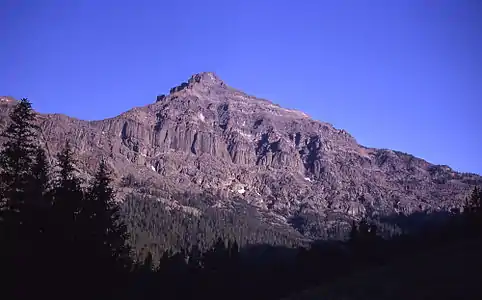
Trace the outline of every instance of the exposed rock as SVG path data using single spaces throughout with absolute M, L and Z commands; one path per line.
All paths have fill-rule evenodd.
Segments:
M 304 211 L 312 211 L 324 218 L 339 214 L 355 217 L 370 214 L 410 213 L 419 210 L 438 210 L 459 207 L 471 186 L 482 183 L 479 175 L 458 173 L 445 166 L 436 166 L 414 156 L 396 151 L 363 147 L 346 131 L 336 129 L 330 124 L 313 120 L 303 112 L 280 107 L 269 101 L 253 97 L 228 86 L 213 73 L 201 73 L 192 76 L 188 81 L 171 89 L 169 95 L 159 95 L 155 103 L 128 111 L 114 118 L 89 122 L 57 114 L 41 115 L 39 119 L 42 130 L 42 139 L 52 156 L 60 150 L 66 140 L 70 140 L 79 158 L 80 168 L 88 174 L 94 171 L 100 157 L 107 157 L 118 180 L 129 174 L 144 180 L 148 178 L 167 193 L 210 190 L 229 197 L 241 197 L 256 207 L 263 214 L 275 215 L 277 219 L 286 220 Z M 6 97 L 0 97 L 1 126 L 5 126 L 7 113 L 14 103 Z

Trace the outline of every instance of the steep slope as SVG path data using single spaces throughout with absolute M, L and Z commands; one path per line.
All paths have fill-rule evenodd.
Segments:
M 330 124 L 314 120 L 302 112 L 281 107 L 269 101 L 250 96 L 228 86 L 213 73 L 201 73 L 192 76 L 188 81 L 171 89 L 169 94 L 158 96 L 155 103 L 142 107 L 137 107 L 114 118 L 88 122 L 57 114 L 41 115 L 40 122 L 45 142 L 51 155 L 59 151 L 65 140 L 70 140 L 77 152 L 81 169 L 91 174 L 99 158 L 107 157 L 119 182 L 136 181 L 151 185 L 169 206 L 173 200 L 168 196 L 185 190 L 193 193 L 210 192 L 218 196 L 219 201 L 210 205 L 221 208 L 229 208 L 232 202 L 240 199 L 255 207 L 268 222 L 282 226 L 293 226 L 308 234 L 318 234 L 321 222 L 326 226 L 334 222 L 364 215 L 385 215 L 401 212 L 408 214 L 420 210 L 438 210 L 459 207 L 471 185 L 482 184 L 481 177 L 473 174 L 460 174 L 445 166 L 437 166 L 405 153 L 390 150 L 362 147 L 346 131 L 336 129 Z M 5 124 L 5 116 L 14 101 L 2 96 L 1 107 L 1 125 Z M 132 187 L 123 183 L 121 192 L 132 192 Z

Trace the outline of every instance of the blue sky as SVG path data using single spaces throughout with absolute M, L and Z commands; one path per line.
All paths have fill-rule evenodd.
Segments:
M 285 107 L 303 110 L 316 119 L 326 121 L 348 131 L 363 145 L 404 151 L 438 164 L 447 164 L 460 171 L 482 173 L 482 1 L 390 0 L 343 1 L 313 0 L 295 1 L 279 0 L 183 1 L 173 0 L 153 1 L 65 0 L 0 0 L 0 94 L 29 98 L 40 112 L 58 112 L 85 119 L 98 119 L 114 116 L 123 111 L 155 101 L 155 97 L 200 71 L 214 71 L 230 85 L 255 95 L 269 99 Z

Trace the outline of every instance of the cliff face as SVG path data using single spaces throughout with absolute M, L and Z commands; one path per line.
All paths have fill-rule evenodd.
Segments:
M 330 124 L 314 120 L 302 112 L 283 108 L 266 100 L 253 97 L 228 86 L 213 73 L 201 73 L 191 77 L 189 81 L 171 89 L 170 94 L 158 96 L 155 103 L 142 107 L 137 107 L 114 118 L 90 122 L 79 120 L 62 115 L 40 115 L 42 134 L 51 156 L 60 150 L 66 140 L 70 140 L 79 157 L 79 168 L 91 174 L 101 157 L 107 157 L 117 179 L 128 176 L 144 181 L 148 180 L 166 195 L 179 191 L 200 192 L 209 190 L 227 199 L 243 199 L 280 224 L 289 224 L 292 218 L 303 215 L 311 215 L 326 220 L 343 217 L 356 217 L 366 214 L 390 214 L 396 212 L 409 213 L 420 210 L 450 209 L 459 206 L 473 184 L 482 184 L 481 177 L 471 174 L 462 174 L 452 171 L 449 167 L 432 165 L 421 159 L 396 151 L 362 147 L 346 131 L 336 129 Z M 6 122 L 6 115 L 13 102 L 2 96 L 0 103 L 2 127 Z M 231 200 L 223 200 L 212 205 L 226 208 Z

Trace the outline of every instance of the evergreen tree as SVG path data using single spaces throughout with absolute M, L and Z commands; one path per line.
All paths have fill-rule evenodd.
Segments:
M 83 211 L 81 212 L 80 219 L 86 234 L 85 247 L 89 247 L 84 252 L 85 259 L 88 259 L 84 263 L 91 266 L 91 268 L 96 270 L 96 275 L 97 279 L 93 284 L 99 292 L 102 292 L 105 297 L 112 297 L 116 294 L 121 294 L 121 289 L 113 289 L 112 286 L 117 285 L 127 279 L 127 273 L 130 269 L 131 262 L 130 255 L 130 248 L 127 244 L 128 235 L 126 226 L 120 219 L 119 208 L 115 200 L 115 193 L 111 185 L 111 178 L 105 160 L 102 160 L 94 179 L 88 191 Z M 144 262 L 152 265 L 152 256 L 149 251 L 148 256 Z M 144 265 L 144 269 L 148 266 Z
M 35 162 L 33 166 L 32 173 L 34 185 L 33 186 L 32 192 L 38 196 L 44 196 L 49 191 L 50 185 L 50 179 L 49 174 L 50 170 L 50 166 L 44 149 L 38 146 L 35 152 Z
M 474 188 L 470 196 L 466 201 L 465 205 L 464 210 L 470 214 L 476 214 L 481 212 L 482 210 L 482 192 L 478 187 L 474 187 Z
M 39 227 L 34 218 L 36 210 L 38 198 L 31 194 L 30 188 L 33 182 L 32 170 L 35 159 L 35 153 L 38 148 L 37 141 L 38 128 L 35 122 L 36 117 L 29 101 L 24 97 L 17 104 L 10 114 L 10 123 L 2 135 L 6 140 L 4 147 L 0 153 L 0 238 L 1 248 L 0 253 L 2 269 L 2 278 L 8 278 L 5 285 L 9 290 L 4 291 L 7 297 L 17 298 L 26 297 L 27 292 L 21 284 L 29 283 L 29 277 L 24 275 L 29 273 L 32 261 L 34 257 Z
M 74 240 L 77 234 L 78 236 L 80 229 L 75 222 L 79 220 L 79 215 L 84 204 L 84 193 L 81 187 L 81 181 L 76 175 L 75 161 L 73 157 L 73 151 L 69 142 L 66 142 L 64 149 L 57 155 L 59 169 L 52 193 L 53 195 L 53 202 L 54 220 L 57 226 L 62 228 L 63 233 L 62 236 L 67 239 L 63 241 L 67 243 L 71 246 L 74 246 Z
M 53 234 L 53 227 L 50 223 L 51 219 L 52 203 L 49 191 L 50 180 L 49 175 L 50 169 L 45 152 L 41 147 L 37 147 L 35 155 L 35 161 L 32 167 L 32 174 L 27 197 L 32 200 L 31 205 L 24 207 L 22 214 L 26 215 L 25 225 L 29 230 L 33 253 L 29 256 L 33 261 L 29 263 L 30 273 L 32 276 L 32 281 L 38 282 L 39 287 L 45 289 L 47 282 L 38 278 L 47 279 L 44 274 L 49 267 L 49 257 L 51 253 L 51 240 L 57 239 Z
M 32 176 L 30 184 L 29 183 L 28 197 L 35 200 L 32 204 L 30 212 L 31 214 L 28 218 L 29 222 L 31 222 L 33 226 L 36 226 L 36 231 L 39 236 L 40 242 L 45 243 L 43 235 L 45 234 L 48 226 L 49 218 L 52 207 L 52 200 L 49 193 L 50 179 L 49 173 L 50 171 L 50 167 L 45 152 L 40 146 L 35 151 L 35 161 L 32 167 Z
M 469 227 L 467 231 L 480 234 L 482 231 L 482 191 L 477 187 L 475 187 L 472 192 L 470 196 L 466 200 L 464 207 L 464 211 L 465 217 Z
M 86 263 L 85 250 L 87 246 L 85 242 L 85 230 L 80 222 L 80 216 L 84 203 L 84 193 L 81 187 L 81 181 L 76 174 L 75 162 L 72 149 L 68 141 L 66 143 L 63 150 L 57 154 L 57 170 L 51 193 L 53 203 L 51 213 L 49 217 L 51 230 L 48 236 L 51 250 L 50 257 L 52 264 L 50 273 L 54 274 L 57 288 L 55 297 L 60 297 L 71 290 L 79 290 L 78 281 L 84 282 L 90 277 L 86 272 L 88 266 Z M 79 297 L 85 297 L 86 288 L 82 288 L 77 295 Z
M 10 115 L 11 123 L 4 132 L 3 135 L 7 140 L 2 151 L 0 153 L 0 196 L 1 212 L 0 219 L 4 224 L 4 233 L 12 238 L 19 235 L 21 230 L 22 224 L 29 218 L 19 213 L 25 205 L 29 205 L 27 196 L 30 183 L 32 182 L 32 168 L 35 158 L 35 153 L 37 149 L 37 131 L 38 127 L 34 124 L 35 118 L 35 114 L 31 107 L 31 103 L 24 97 L 16 106 Z
M 85 214 L 89 221 L 90 236 L 99 254 L 105 255 L 108 258 L 112 258 L 116 265 L 122 267 L 128 267 L 130 260 L 130 249 L 127 244 L 128 235 L 126 225 L 120 220 L 119 207 L 115 200 L 115 193 L 111 185 L 111 178 L 105 160 L 102 160 L 93 182 L 88 192 Z

